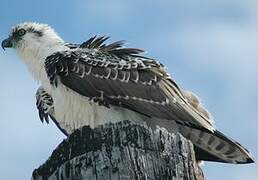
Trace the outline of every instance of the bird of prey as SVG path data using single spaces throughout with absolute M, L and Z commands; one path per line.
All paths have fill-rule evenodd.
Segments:
M 212 119 L 208 112 L 202 105 L 198 97 L 194 94 L 188 91 L 183 91 L 176 83 L 168 73 L 163 65 L 154 59 L 145 57 L 141 53 L 144 51 L 134 48 L 124 48 L 123 41 L 119 41 L 109 44 L 104 43 L 110 37 L 102 36 L 95 36 L 86 41 L 81 44 L 66 43 L 51 27 L 45 24 L 33 23 L 28 22 L 16 25 L 12 30 L 8 38 L 2 41 L 2 48 L 14 48 L 26 65 L 32 74 L 41 84 L 36 94 L 37 103 L 40 119 L 47 122 L 52 119 L 62 132 L 67 135 L 71 134 L 74 130 L 86 125 L 93 127 L 109 122 L 115 122 L 126 120 L 141 124 L 146 124 L 154 128 L 158 126 L 167 128 L 170 132 L 180 132 L 182 135 L 191 140 L 194 145 L 197 159 L 202 160 L 230 163 L 250 163 L 254 162 L 248 151 L 238 143 L 216 130 L 212 123 Z

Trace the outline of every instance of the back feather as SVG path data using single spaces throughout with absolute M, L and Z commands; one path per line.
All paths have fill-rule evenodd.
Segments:
M 107 52 L 111 54 L 113 54 L 120 57 L 121 56 L 137 55 L 144 52 L 145 51 L 140 49 L 134 48 L 124 48 L 123 46 L 125 41 L 117 41 L 108 45 L 104 43 L 104 42 L 110 38 L 109 36 L 101 36 L 99 37 L 96 36 L 92 37 L 88 40 L 80 45 L 80 48 L 97 49 L 103 52 Z

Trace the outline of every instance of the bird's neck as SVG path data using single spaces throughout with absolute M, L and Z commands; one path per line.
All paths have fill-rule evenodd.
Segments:
M 54 52 L 67 50 L 67 48 L 64 44 L 63 42 L 53 44 L 45 45 L 36 44 L 32 46 L 27 46 L 18 50 L 17 49 L 18 54 L 22 59 L 26 65 L 28 69 L 36 80 L 40 82 L 44 85 L 45 84 L 49 84 L 49 79 L 48 81 L 47 75 L 45 69 L 45 61 L 47 57 L 54 53 Z

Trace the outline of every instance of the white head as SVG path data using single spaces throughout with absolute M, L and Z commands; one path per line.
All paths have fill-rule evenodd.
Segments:
M 23 23 L 19 24 L 12 28 L 11 32 L 8 38 L 2 42 L 2 47 L 4 48 L 8 48 L 12 47 L 12 48 L 16 49 L 19 54 L 22 55 L 25 53 L 38 53 L 38 51 L 45 49 L 49 49 L 53 48 L 53 47 L 64 43 L 64 42 L 51 27 L 46 24 L 41 24 L 37 23 L 25 22 L 27 23 Z
M 38 68 L 43 68 L 44 64 L 45 58 L 50 55 L 54 52 L 60 50 L 64 47 L 64 42 L 52 28 L 46 24 L 43 24 L 27 22 L 19 24 L 12 28 L 11 32 L 8 38 L 2 41 L 2 45 L 3 49 L 8 48 L 13 48 L 17 51 L 18 55 L 22 58 L 29 69 L 33 74 L 35 74 L 37 79 L 40 78 L 38 72 L 40 69 Z

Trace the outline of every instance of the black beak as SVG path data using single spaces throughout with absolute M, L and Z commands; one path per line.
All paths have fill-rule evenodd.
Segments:
M 4 50 L 6 49 L 4 48 L 12 48 L 13 44 L 12 42 L 12 38 L 10 35 L 10 37 L 2 41 L 1 45 Z

